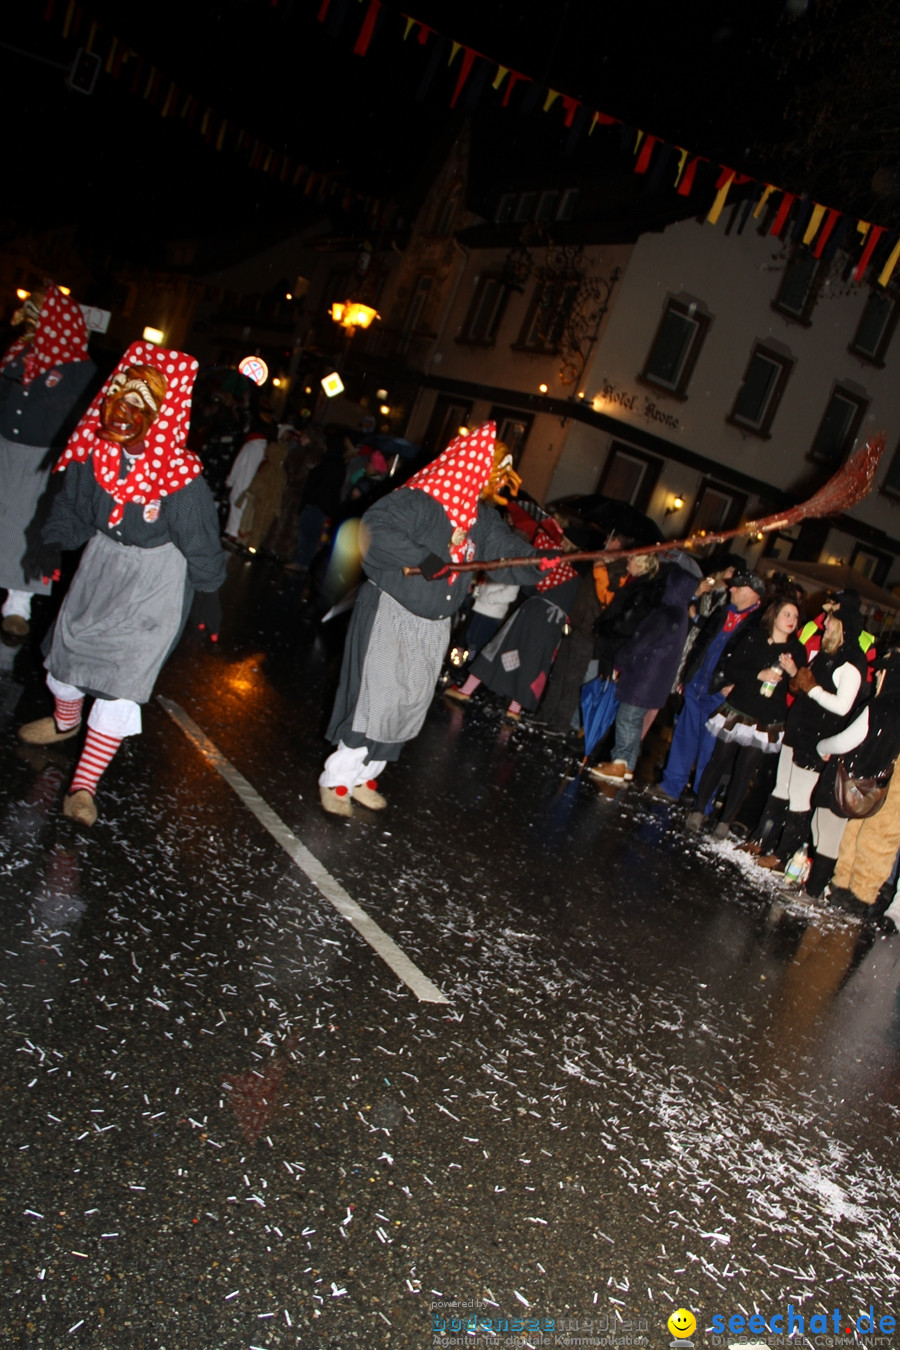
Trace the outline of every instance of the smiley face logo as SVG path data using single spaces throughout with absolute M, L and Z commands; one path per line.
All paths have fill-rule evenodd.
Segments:
M 674 1338 L 679 1339 L 685 1339 L 690 1337 L 696 1329 L 697 1324 L 695 1316 L 687 1308 L 680 1308 L 671 1314 L 667 1323 L 668 1328 Z

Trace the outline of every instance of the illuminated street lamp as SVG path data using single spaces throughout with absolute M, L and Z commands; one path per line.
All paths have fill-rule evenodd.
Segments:
M 332 304 L 330 313 L 333 320 L 345 329 L 351 332 L 359 328 L 367 329 L 375 319 L 381 317 L 374 308 L 364 303 L 349 301 L 343 302 L 336 302 Z

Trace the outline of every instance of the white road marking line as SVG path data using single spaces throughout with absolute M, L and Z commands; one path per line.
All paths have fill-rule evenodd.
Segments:
M 420 1001 L 445 1004 L 450 1001 L 437 986 L 428 979 L 397 945 L 344 889 L 303 844 L 179 704 L 157 695 L 158 703 L 193 743 L 330 904 L 341 914 Z

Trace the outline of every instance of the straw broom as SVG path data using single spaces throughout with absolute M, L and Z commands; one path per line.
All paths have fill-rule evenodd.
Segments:
M 784 511 L 758 520 L 746 522 L 734 529 L 713 533 L 696 534 L 683 539 L 629 549 L 560 553 L 559 558 L 568 562 L 620 560 L 640 555 L 664 553 L 671 550 L 718 544 L 742 534 L 768 533 L 790 528 L 802 521 L 820 518 L 848 510 L 866 497 L 871 489 L 877 467 L 885 449 L 885 436 L 879 433 L 852 454 L 838 471 L 822 488 L 806 501 Z M 449 572 L 491 571 L 500 569 L 540 564 L 544 557 L 530 556 L 449 563 L 436 574 L 435 580 Z M 403 567 L 404 575 L 422 575 L 419 567 Z

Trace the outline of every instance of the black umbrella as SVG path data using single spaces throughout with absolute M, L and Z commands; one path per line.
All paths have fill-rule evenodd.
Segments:
M 379 450 L 387 457 L 397 454 L 404 459 L 411 460 L 417 457 L 421 452 L 421 448 L 404 438 L 383 434 L 370 435 L 365 438 L 365 444 Z
M 591 494 L 583 496 L 567 498 L 554 504 L 554 508 L 570 513 L 610 534 L 633 541 L 636 546 L 661 543 L 663 537 L 660 528 L 650 518 L 627 502 L 607 497 L 600 494 Z

